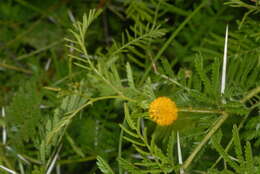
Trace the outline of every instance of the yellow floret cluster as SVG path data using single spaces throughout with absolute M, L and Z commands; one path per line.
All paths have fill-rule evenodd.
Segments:
M 166 126 L 172 124 L 173 122 L 173 121 L 177 120 L 177 113 L 178 111 L 175 102 L 173 102 L 170 98 L 166 97 L 158 97 L 150 104 L 149 109 L 149 114 L 152 120 L 156 122 L 158 124 L 162 126 Z

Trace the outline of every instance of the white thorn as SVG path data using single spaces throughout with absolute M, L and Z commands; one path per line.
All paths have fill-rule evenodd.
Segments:
M 21 160 L 25 162 L 26 164 L 30 165 L 30 162 L 23 157 L 22 155 L 18 154 L 17 153 L 17 157 Z
M 2 142 L 4 146 L 6 144 L 7 136 L 6 127 L 7 126 L 3 125 L 2 134 Z M 5 109 L 6 108 L 2 107 L 2 116 L 4 119 L 5 115 Z
M 18 173 L 8 168 L 1 165 L 0 164 L 0 168 L 1 168 L 6 171 L 12 174 L 16 174 Z
M 51 63 L 51 59 L 49 58 L 46 64 L 45 63 L 45 67 L 44 70 L 47 71 L 49 70 Z
M 58 153 L 55 154 L 57 155 L 55 155 L 51 164 L 46 173 L 46 174 L 50 174 L 51 173 L 56 162 L 58 158 Z
M 225 41 L 224 52 L 223 61 L 222 74 L 221 89 L 221 95 L 223 95 L 225 90 L 226 79 L 226 75 L 227 59 L 227 54 L 228 38 L 228 26 L 227 24 L 226 29 Z
M 183 163 L 181 149 L 179 136 L 179 132 L 177 130 L 177 143 L 178 157 L 179 164 L 182 165 Z M 184 174 L 184 172 L 183 168 L 180 168 L 180 174 Z
M 16 153 L 10 146 L 6 146 L 6 148 L 7 150 L 12 152 L 16 154 L 19 159 L 23 161 L 27 164 L 30 165 L 30 162 L 26 159 L 20 154 Z
M 60 146 L 55 155 L 46 173 L 47 174 L 51 174 L 52 171 L 57 160 L 59 156 L 59 153 L 61 149 L 61 146 Z
M 75 22 L 75 18 L 72 13 L 70 9 L 68 11 L 68 15 L 72 23 L 73 22 L 74 23 Z

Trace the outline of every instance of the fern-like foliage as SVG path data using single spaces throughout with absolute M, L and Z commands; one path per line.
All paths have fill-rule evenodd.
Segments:
M 230 115 L 246 115 L 252 110 L 242 102 L 248 90 L 258 87 L 256 81 L 259 72 L 255 70 L 257 65 L 252 61 L 254 63 L 248 65 L 244 63 L 245 59 L 239 55 L 236 58 L 242 61 L 235 61 L 234 57 L 230 58 L 228 71 L 227 90 L 224 95 L 220 95 L 220 72 L 222 60 L 219 56 L 211 60 L 204 57 L 203 52 L 195 57 L 193 71 L 181 71 L 177 73 L 172 70 L 174 63 L 170 64 L 168 60 L 163 60 L 155 65 L 156 76 L 146 79 L 146 83 L 141 87 L 137 86 L 135 77 L 140 75 L 137 69 L 133 68 L 132 64 L 137 64 L 138 66 L 145 67 L 145 62 L 140 61 L 148 53 L 144 50 L 153 43 L 155 39 L 162 37 L 165 31 L 159 27 L 149 23 L 145 26 L 136 24 L 129 30 L 122 34 L 122 43 L 114 42 L 107 52 L 99 52 L 97 56 L 90 55 L 83 45 L 86 45 L 85 40 L 87 31 L 83 30 L 89 27 L 89 22 L 83 19 L 83 21 L 78 23 L 72 31 L 72 39 L 67 39 L 69 48 L 75 50 L 70 56 L 72 61 L 70 62 L 84 69 L 87 73 L 86 77 L 94 80 L 90 83 L 99 92 L 95 95 L 101 95 L 101 98 L 117 98 L 122 100 L 126 100 L 130 103 L 124 106 L 126 123 L 119 126 L 124 134 L 119 143 L 128 142 L 132 144 L 132 150 L 137 153 L 134 157 L 121 155 L 118 159 L 120 168 L 133 173 L 156 173 L 161 172 L 168 173 L 178 169 L 173 154 L 173 147 L 174 143 L 163 140 L 160 145 L 156 141 L 156 131 L 152 135 L 148 134 L 148 128 L 144 127 L 147 113 L 143 113 L 143 109 L 147 109 L 150 102 L 157 95 L 162 95 L 163 93 L 154 93 L 154 91 L 166 91 L 167 95 L 172 92 L 171 96 L 184 105 L 196 108 L 203 108 L 206 104 L 208 110 L 218 110 L 205 116 L 193 114 L 188 114 L 187 121 L 181 119 L 180 124 L 185 123 L 183 127 L 187 124 L 187 128 L 183 129 L 183 135 L 188 137 L 183 141 L 183 148 L 193 147 L 184 152 L 189 154 L 191 149 L 197 145 L 190 145 L 190 141 L 201 142 L 204 134 L 212 129 L 214 122 L 218 121 L 217 113 L 225 112 Z M 91 11 L 88 17 L 84 17 L 91 22 L 96 16 L 95 11 Z M 195 160 L 197 162 L 209 146 L 205 145 Z M 246 79 L 250 79 L 250 85 L 243 85 Z M 169 140 L 173 140 L 175 135 L 166 133 L 170 136 Z M 169 91 L 165 86 L 173 84 L 173 86 Z M 240 160 L 242 160 L 240 151 L 236 151 L 239 155 Z M 234 45 L 239 41 L 234 38 Z M 177 122 L 175 129 L 179 130 Z M 167 147 L 166 151 L 160 148 Z M 210 63 L 210 67 L 205 65 Z M 238 167 L 232 163 L 233 167 Z M 237 45 L 233 48 L 238 49 Z M 77 45 L 76 42 L 82 42 Z M 129 110 L 133 110 L 131 114 Z
M 225 3 L 225 4 L 233 7 L 245 8 L 249 11 L 245 13 L 243 18 L 241 22 L 240 21 L 240 26 L 241 28 L 246 19 L 250 14 L 258 14 L 260 11 L 259 5 L 259 1 L 255 1 L 254 5 L 247 2 L 239 0 L 230 0 Z
M 137 119 L 135 122 L 132 118 L 136 117 L 130 113 L 129 109 L 127 104 L 124 105 L 125 113 L 125 117 L 127 124 L 125 125 L 120 125 L 124 133 L 123 139 L 133 144 L 133 146 L 137 154 L 135 154 L 131 160 L 126 160 L 119 157 L 119 163 L 122 168 L 129 172 L 136 173 L 140 172 L 143 173 L 167 173 L 172 171 L 177 168 L 173 165 L 174 163 L 173 154 L 173 137 L 169 138 L 168 151 L 167 150 L 168 156 L 156 145 L 155 141 L 155 137 L 154 135 L 150 141 L 147 132 L 147 128 L 142 128 L 141 123 L 141 119 Z
M 35 145 L 37 144 L 37 138 L 34 137 L 39 134 L 37 134 L 39 129 L 37 125 L 38 123 L 43 121 L 40 109 L 41 100 L 42 97 L 40 93 L 37 89 L 36 81 L 32 80 L 22 85 L 7 110 L 8 117 L 7 118 L 8 130 L 10 139 L 10 143 L 15 145 L 16 150 L 19 152 L 23 152 L 25 149 L 23 150 L 24 144 L 31 142 Z
M 112 170 L 105 160 L 103 159 L 99 156 L 97 158 L 97 164 L 100 170 L 105 174 L 114 174 L 113 170 Z
M 229 0 L 224 7 L 221 1 L 199 1 L 193 2 L 154 0 L 128 0 L 124 1 L 99 1 L 107 3 L 101 18 L 102 10 L 91 10 L 79 21 L 74 22 L 65 40 L 68 53 L 69 75 L 43 89 L 51 89 L 57 92 L 56 99 L 52 93 L 45 96 L 34 81 L 22 86 L 7 109 L 7 116 L 0 120 L 0 126 L 7 129 L 8 135 L 7 144 L 0 144 L 0 166 L 4 165 L 11 169 L 17 169 L 21 174 L 30 173 L 39 174 L 55 172 L 54 166 L 60 167 L 68 173 L 103 173 L 108 174 L 139 173 L 179 173 L 183 170 L 187 173 L 259 173 L 260 160 L 257 156 L 260 142 L 259 125 L 260 78 L 259 63 L 259 22 L 252 16 L 260 12 L 257 5 L 238 0 Z M 167 96 L 177 104 L 178 119 L 171 125 L 164 128 L 151 121 L 147 111 L 152 100 L 160 96 Z M 226 89 L 224 94 L 220 94 L 220 89 L 224 36 L 223 31 L 227 21 L 237 16 L 227 12 L 230 6 L 246 7 L 249 11 L 238 23 L 231 23 L 228 44 L 228 56 Z M 102 44 L 92 44 L 91 37 L 102 36 L 103 29 L 107 31 L 108 38 L 112 37 L 115 29 L 116 37 L 104 48 Z M 120 30 L 113 15 L 105 15 L 114 13 L 123 19 L 123 32 L 118 34 Z M 43 105 L 51 95 L 59 106 L 50 107 Z M 224 161 L 224 165 L 215 162 L 217 153 Z M 180 142 L 182 154 L 177 154 L 176 141 Z M 54 58 L 56 69 L 66 69 Z M 177 160 L 182 155 L 183 164 Z M 103 39 L 98 38 L 98 43 L 103 43 Z M 93 32 L 91 27 L 96 27 L 97 31 Z M 177 141 L 176 132 L 181 136 Z M 208 170 L 215 161 L 214 167 Z M 80 168 L 84 161 L 84 169 Z M 0 74 L 1 79 L 7 79 Z M 93 26 L 94 21 L 99 25 Z M 52 79 L 58 78 L 54 74 Z M 222 131 L 217 132 L 221 126 Z M 224 147 L 228 141 L 228 146 Z
M 235 125 L 233 131 L 234 145 L 234 149 L 236 156 L 234 157 L 230 156 L 220 144 L 221 142 L 214 137 L 212 139 L 212 144 L 213 146 L 218 152 L 227 164 L 228 164 L 229 168 L 222 171 L 223 174 L 223 172 L 234 173 L 250 173 L 255 174 L 260 172 L 259 163 L 259 161 L 255 160 L 254 159 L 250 141 L 245 143 L 244 150 L 243 150 L 240 139 L 238 129 Z M 217 171 L 214 171 L 214 170 L 209 172 L 209 173 L 213 173 Z
M 109 50 L 108 55 L 107 53 L 108 62 L 108 66 L 115 62 L 119 57 L 123 57 L 117 54 L 125 52 L 130 52 L 134 54 L 128 54 L 128 57 L 136 63 L 143 66 L 141 62 L 136 59 L 135 57 L 139 57 L 143 59 L 146 59 L 145 54 L 143 54 L 143 53 L 147 47 L 151 45 L 152 41 L 163 36 L 166 32 L 166 30 L 160 28 L 160 25 L 153 25 L 149 24 L 146 26 L 136 25 L 131 28 L 131 31 L 126 30 L 122 35 L 122 42 L 121 44 L 115 43 L 113 45 Z M 131 34 L 129 33 L 133 33 L 133 37 Z
M 154 1 L 150 2 L 146 1 L 139 1 L 135 0 L 131 1 L 132 0 L 129 0 L 125 1 L 125 3 L 128 7 L 126 11 L 127 15 L 127 17 L 131 18 L 135 21 L 146 21 L 150 23 L 152 23 L 154 18 L 154 15 L 155 11 L 148 7 L 147 4 L 149 3 L 153 5 L 155 5 L 155 3 Z
M 46 143 L 49 144 L 53 142 L 54 144 L 57 143 L 57 140 L 60 135 L 63 136 L 65 130 L 71 122 L 75 115 L 79 113 L 85 107 L 91 104 L 93 102 L 87 102 L 89 96 L 85 95 L 84 93 L 83 86 L 84 82 L 82 81 L 79 89 L 77 89 L 70 94 L 63 98 L 60 107 L 55 110 L 53 118 L 51 122 L 49 122 L 47 129 L 48 129 L 46 139 Z
M 95 59 L 92 59 L 93 56 L 89 55 L 85 47 L 85 32 L 81 32 L 88 28 L 90 22 L 99 14 L 93 10 L 89 15 L 83 19 L 82 23 L 80 22 L 74 25 L 75 29 L 71 31 L 73 38 L 71 39 L 66 39 L 68 42 L 68 47 L 73 49 L 76 52 L 68 56 L 77 61 L 73 63 L 85 69 L 90 72 L 89 77 L 95 79 L 99 79 L 107 85 L 112 90 L 110 94 L 117 94 L 123 97 L 127 97 L 123 93 L 123 87 L 119 73 L 117 68 L 113 64 L 120 58 L 124 58 L 124 55 L 122 53 L 129 51 L 137 53 L 139 52 L 138 49 L 145 49 L 145 45 L 150 45 L 153 39 L 160 37 L 166 32 L 158 26 L 152 26 L 148 24 L 145 28 L 141 26 L 134 26 L 130 32 L 134 34 L 132 36 L 128 30 L 122 36 L 122 42 L 123 43 L 119 44 L 115 41 L 107 53 L 103 53 Z M 129 76 L 130 70 L 130 64 L 125 65 L 127 69 L 126 73 L 128 78 L 133 76 L 131 73 Z M 131 86 L 133 88 L 133 81 L 129 78 Z M 82 43 L 74 44 L 77 42 L 81 42 Z
M 260 119 L 259 115 L 253 115 L 248 121 L 245 125 L 244 132 L 242 134 L 242 138 L 247 141 L 254 140 L 253 143 L 254 147 L 258 148 L 260 145 L 260 135 L 258 130 L 259 130 Z M 258 109 L 259 111 L 259 106 Z

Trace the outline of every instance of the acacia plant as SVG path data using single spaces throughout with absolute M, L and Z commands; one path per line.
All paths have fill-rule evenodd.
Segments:
M 260 173 L 260 161 L 259 154 L 260 138 L 259 129 L 260 58 L 259 46 L 260 40 L 259 33 L 260 23 L 253 17 L 259 13 L 259 4 L 251 5 L 238 0 L 231 0 L 224 5 L 216 2 L 214 7 L 210 8 L 210 2 L 204 1 L 195 5 L 193 11 L 186 11 L 173 5 L 169 1 L 154 0 L 150 2 L 133 0 L 124 2 L 126 17 L 130 22 L 121 35 L 111 39 L 106 47 L 100 46 L 94 49 L 90 38 L 93 31 L 105 10 L 90 9 L 81 19 L 74 22 L 65 39 L 68 75 L 60 81 L 66 81 L 65 86 L 50 85 L 37 89 L 37 79 L 30 80 L 18 90 L 11 103 L 3 114 L 6 119 L 2 125 L 4 132 L 8 131 L 8 140 L 2 143 L 0 149 L 0 170 L 6 173 L 36 174 L 65 173 L 89 173 L 120 174 L 131 173 L 136 174 L 147 173 L 188 173 L 229 174 Z M 242 7 L 248 10 L 237 24 L 231 23 L 217 26 L 217 15 L 223 16 L 221 8 Z M 180 23 L 172 27 L 167 17 L 170 10 L 186 18 Z M 56 103 L 47 111 L 42 111 L 39 106 L 55 97 Z M 215 18 L 210 19 L 204 14 L 199 12 L 204 8 L 209 8 L 209 14 L 214 13 Z M 201 24 L 202 18 L 210 21 L 199 32 L 195 27 Z M 122 18 L 120 10 L 116 14 Z M 220 33 L 214 31 L 222 28 Z M 206 37 L 203 33 L 209 30 Z M 83 161 L 87 166 L 80 165 Z M 177 1 L 177 5 L 184 5 Z

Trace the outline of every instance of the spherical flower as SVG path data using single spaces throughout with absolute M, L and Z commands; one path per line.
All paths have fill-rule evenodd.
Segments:
M 166 97 L 159 97 L 152 101 L 152 102 L 149 107 L 149 115 L 153 121 L 162 126 L 166 126 L 171 124 L 173 121 L 177 120 L 177 114 L 178 110 L 175 103 L 170 98 Z

